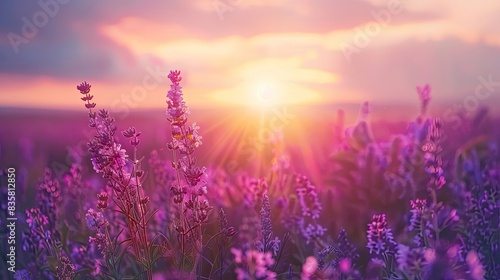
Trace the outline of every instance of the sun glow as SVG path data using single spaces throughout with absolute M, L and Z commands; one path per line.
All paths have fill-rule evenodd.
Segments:
M 272 85 L 268 83 L 260 83 L 262 84 L 258 85 L 256 90 L 255 91 L 255 101 L 256 105 L 261 106 L 272 106 L 277 104 L 278 103 L 282 103 L 283 99 L 281 101 L 276 90 L 275 86 Z

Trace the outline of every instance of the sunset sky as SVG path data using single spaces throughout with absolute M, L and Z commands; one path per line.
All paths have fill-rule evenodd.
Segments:
M 137 108 L 165 107 L 165 96 L 169 83 L 165 74 L 171 69 L 182 70 L 185 96 L 190 106 L 227 106 L 254 105 L 270 101 L 292 104 L 359 103 L 366 100 L 381 104 L 408 104 L 416 102 L 415 86 L 432 84 L 434 101 L 443 104 L 464 101 L 481 83 L 477 77 L 500 82 L 500 0 L 477 1 L 383 0 L 155 0 L 148 1 L 112 0 L 50 0 L 32 1 L 2 0 L 0 6 L 0 107 L 81 108 L 76 85 L 85 79 L 91 84 L 98 106 L 116 109 L 122 106 Z M 485 104 L 500 100 L 500 84 L 487 100 L 480 100 Z

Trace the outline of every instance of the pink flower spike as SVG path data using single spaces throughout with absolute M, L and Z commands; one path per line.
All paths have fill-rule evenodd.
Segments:
M 180 77 L 180 71 L 178 70 L 173 70 L 169 73 L 168 77 L 171 81 L 174 84 L 178 84 L 182 79 L 182 77 Z
M 90 83 L 89 85 L 86 81 L 82 82 L 81 84 L 77 86 L 77 88 L 80 92 L 82 94 L 88 94 L 90 91 L 91 87 Z

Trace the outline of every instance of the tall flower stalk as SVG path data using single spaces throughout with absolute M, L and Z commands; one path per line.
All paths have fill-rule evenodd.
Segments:
M 431 119 L 426 138 L 426 141 L 422 148 L 424 153 L 425 165 L 425 170 L 429 177 L 428 187 L 432 200 L 431 208 L 433 212 L 432 217 L 433 226 L 435 233 L 436 242 L 439 243 L 440 235 L 439 237 L 438 218 L 437 212 L 438 210 L 438 206 L 437 191 L 443 187 L 446 183 L 446 180 L 443 174 L 442 161 L 441 153 L 443 149 L 441 145 L 442 135 L 442 121 L 439 119 Z
M 88 144 L 92 163 L 95 171 L 103 176 L 104 179 L 108 180 L 107 186 L 109 186 L 116 199 L 112 199 L 118 207 L 118 212 L 126 216 L 129 238 L 130 242 L 132 246 L 135 258 L 143 265 L 147 273 L 147 279 L 152 279 L 152 264 L 150 260 L 150 254 L 149 250 L 150 246 L 146 229 L 148 219 L 145 205 L 149 200 L 141 193 L 144 172 L 139 169 L 139 165 L 142 160 L 137 160 L 137 146 L 139 142 L 140 133 L 136 132 L 135 128 L 130 128 L 122 132 L 125 137 L 131 139 L 131 143 L 134 148 L 134 157 L 132 161 L 133 167 L 131 171 L 127 164 L 129 157 L 124 149 L 122 149 L 115 134 L 117 129 L 113 119 L 107 110 L 102 109 L 97 112 L 94 111 L 96 104 L 92 102 L 93 97 L 90 93 L 91 85 L 85 81 L 76 87 L 84 97 L 80 98 L 85 102 L 85 106 L 89 111 L 89 126 L 95 129 L 94 137 Z M 103 203 L 101 198 L 99 203 Z
M 207 188 L 205 167 L 200 167 L 196 165 L 196 159 L 193 154 L 196 148 L 201 145 L 201 137 L 198 133 L 199 128 L 194 122 L 191 126 L 187 125 L 189 110 L 183 98 L 182 87 L 179 85 L 182 78 L 179 71 L 171 71 L 168 76 L 171 82 L 170 89 L 167 94 L 167 119 L 170 123 L 172 140 L 166 145 L 173 152 L 173 158 L 172 165 L 176 172 L 176 181 L 171 187 L 174 202 L 177 206 L 177 218 L 175 224 L 175 229 L 179 236 L 181 251 L 181 259 L 179 263 L 181 267 L 184 265 L 185 258 L 188 254 L 186 245 L 188 241 L 192 241 L 194 245 L 194 249 L 200 253 L 203 248 L 202 224 L 207 221 L 209 213 L 212 208 L 204 197 L 207 192 Z M 198 261 L 199 269 L 201 269 L 201 261 L 198 253 Z

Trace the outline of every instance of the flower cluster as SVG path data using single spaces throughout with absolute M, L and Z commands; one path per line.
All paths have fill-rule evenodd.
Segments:
M 241 184 L 243 188 L 243 193 L 244 205 L 251 208 L 256 206 L 258 201 L 260 201 L 269 188 L 268 184 L 265 178 L 248 178 L 243 176 L 239 179 L 241 180 Z
M 69 280 L 74 279 L 75 271 L 75 267 L 73 263 L 66 256 L 62 256 L 59 260 L 59 264 L 56 268 L 56 275 L 57 279 L 64 280 Z
M 86 102 L 85 107 L 90 110 L 93 108 L 95 108 L 96 105 L 97 104 L 89 102 L 93 99 L 93 96 L 88 93 L 90 93 L 91 85 L 89 84 L 85 81 L 78 85 L 77 88 L 83 96 L 83 97 L 80 98 L 85 102 Z
M 37 208 L 32 208 L 26 211 L 26 221 L 29 227 L 29 231 L 22 234 L 23 246 L 23 251 L 35 251 L 40 250 L 43 246 L 42 240 L 46 235 L 50 235 L 50 232 L 45 229 L 49 222 L 47 217 Z
M 411 248 L 402 244 L 399 244 L 396 256 L 397 263 L 400 270 L 405 271 L 408 275 L 412 275 L 413 277 L 417 277 L 421 275 L 424 270 L 424 267 L 428 264 L 426 260 L 424 255 L 426 251 L 423 247 Z
M 45 168 L 43 180 L 38 186 L 37 199 L 39 209 L 46 215 L 51 226 L 55 223 L 57 218 L 61 200 L 62 200 L 61 193 L 61 189 L 59 181 L 54 176 L 52 172 L 49 168 Z
M 309 216 L 313 219 L 318 219 L 321 213 L 322 209 L 321 203 L 319 201 L 318 195 L 316 191 L 316 187 L 308 180 L 306 176 L 298 175 L 296 179 L 297 183 L 296 190 L 300 206 L 301 206 L 303 216 Z
M 129 127 L 129 128 L 123 131 L 122 130 L 122 134 L 125 138 L 130 139 L 131 139 L 130 142 L 132 146 L 138 146 L 140 142 L 139 137 L 141 134 L 141 132 L 137 132 L 135 128 L 136 127 Z
M 296 174 L 294 182 L 294 188 L 296 195 L 297 193 L 298 206 L 296 210 L 289 213 L 287 219 L 283 220 L 284 224 L 288 229 L 301 235 L 305 239 L 307 244 L 320 237 L 328 230 L 318 222 L 322 209 L 323 209 L 315 186 L 304 176 Z
M 273 266 L 275 262 L 270 252 L 266 252 L 266 253 L 255 250 L 249 250 L 243 251 L 239 249 L 235 248 L 231 248 L 231 252 L 234 256 L 234 259 L 237 266 L 235 270 L 238 280 L 255 279 L 268 279 L 266 280 L 276 279 L 277 274 L 269 269 Z
M 97 195 L 98 200 L 97 209 L 102 210 L 106 209 L 108 205 L 109 194 L 105 192 L 102 192 Z
M 108 222 L 105 220 L 101 212 L 97 212 L 93 209 L 89 209 L 86 215 L 87 225 L 87 226 L 90 230 L 95 231 L 99 230 L 103 227 L 107 225 Z
M 296 226 L 297 226 L 302 237 L 306 240 L 306 244 L 308 244 L 314 240 L 324 235 L 327 231 L 327 229 L 321 225 L 317 223 L 313 222 L 314 223 L 306 223 L 304 217 L 297 217 L 296 222 Z
M 445 185 L 446 181 L 445 177 L 443 175 L 444 171 L 442 166 L 443 164 L 441 155 L 442 149 L 441 143 L 442 137 L 442 128 L 443 124 L 440 119 L 432 119 L 429 124 L 427 136 L 425 144 L 422 146 L 422 150 L 425 154 L 424 153 L 425 163 L 425 171 L 430 175 L 429 188 L 438 190 Z
M 388 227 L 385 214 L 375 214 L 368 225 L 367 238 L 368 239 L 367 248 L 369 248 L 369 253 L 376 257 L 381 256 L 385 254 L 392 254 L 396 253 L 396 248 L 397 244 L 394 239 L 391 229 Z
M 88 144 L 91 160 L 94 170 L 107 180 L 107 186 L 110 192 L 101 192 L 98 196 L 97 207 L 101 212 L 90 209 L 86 215 L 87 226 L 96 233 L 88 239 L 91 243 L 95 243 L 105 259 L 110 256 L 112 239 L 110 233 L 119 235 L 123 231 L 119 229 L 116 233 L 112 230 L 107 229 L 108 223 L 102 214 L 104 210 L 108 208 L 108 202 L 110 195 L 114 195 L 114 206 L 118 207 L 114 213 L 122 214 L 125 221 L 125 227 L 136 258 L 149 260 L 150 256 L 147 251 L 141 251 L 139 247 L 148 245 L 147 221 L 147 212 L 146 205 L 150 199 L 143 194 L 142 185 L 145 179 L 145 173 L 138 167 L 142 160 L 137 159 L 137 147 L 140 142 L 139 138 L 140 134 L 132 127 L 122 131 L 122 135 L 129 140 L 134 149 L 133 157 L 129 162 L 129 157 L 119 142 L 116 133 L 117 129 L 114 118 L 112 118 L 107 110 L 102 109 L 97 112 L 93 111 L 96 103 L 89 103 L 93 96 L 89 95 L 91 85 L 85 82 L 76 87 L 86 97 L 81 99 L 87 102 L 86 107 L 89 111 L 89 126 L 95 130 L 93 137 Z M 152 275 L 151 268 L 145 268 L 148 276 Z
M 182 88 L 179 83 L 183 79 L 180 75 L 180 71 L 171 71 L 168 76 L 172 83 L 169 90 L 167 95 L 168 99 L 167 103 L 168 105 L 167 113 L 169 122 L 176 126 L 183 125 L 187 122 L 189 111 L 188 107 L 187 107 L 183 98 Z
M 424 240 L 425 239 L 434 238 L 431 230 L 433 226 L 430 222 L 428 218 L 430 214 L 430 210 L 427 205 L 427 199 L 417 199 L 415 200 L 410 200 L 410 204 L 412 209 L 410 211 L 410 221 L 408 227 L 409 230 L 416 233 L 414 240 L 415 245 L 420 246 L 426 246 Z
M 186 222 L 184 219 L 184 206 L 189 211 L 191 220 L 197 225 L 204 223 L 207 219 L 208 215 L 212 208 L 209 204 L 207 200 L 203 200 L 203 196 L 207 193 L 206 178 L 206 168 L 202 167 L 196 166 L 196 159 L 193 155 L 195 149 L 201 145 L 201 137 L 198 133 L 199 127 L 194 123 L 190 126 L 186 125 L 188 119 L 189 111 L 183 99 L 182 88 L 179 84 L 182 79 L 180 75 L 180 71 L 171 71 L 168 77 L 171 82 L 171 88 L 167 94 L 168 101 L 167 118 L 171 125 L 171 131 L 172 141 L 166 146 L 175 152 L 178 151 L 182 157 L 178 160 L 172 161 L 172 166 L 176 170 L 177 180 L 171 187 L 174 203 L 180 205 L 178 221 L 176 229 L 179 233 L 183 234 L 186 230 Z M 180 172 L 183 176 L 181 181 Z
M 271 207 L 268 195 L 264 194 L 261 211 L 260 213 L 261 215 L 261 236 L 263 248 L 263 252 L 265 252 L 269 251 L 269 249 L 273 247 L 272 240 L 273 233 L 272 229 L 271 212 Z

